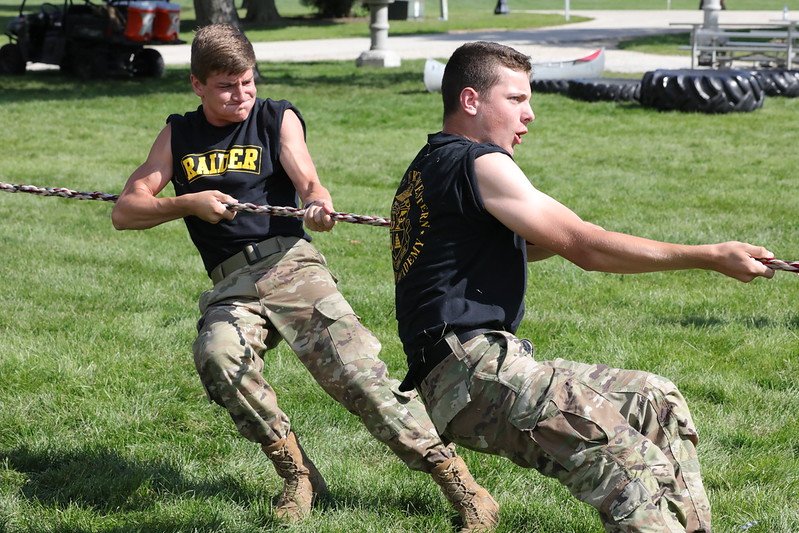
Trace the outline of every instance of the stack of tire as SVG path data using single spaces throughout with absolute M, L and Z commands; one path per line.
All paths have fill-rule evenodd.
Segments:
M 738 70 L 689 69 L 671 70 L 660 70 L 645 72 L 642 78 L 640 104 L 663 111 L 701 112 L 710 114 L 737 112 L 750 112 L 762 107 L 766 94 L 756 76 L 750 72 Z
M 531 83 L 531 87 L 534 92 L 543 93 L 548 93 L 565 94 L 568 90 L 570 80 L 566 79 L 549 79 L 539 80 L 534 77 Z
M 792 98 L 799 96 L 799 70 L 779 69 L 761 69 L 748 71 L 757 79 L 767 96 L 780 96 Z
M 571 98 L 590 102 L 607 101 L 621 102 L 632 101 L 638 101 L 640 97 L 640 89 L 641 85 L 640 80 L 634 79 L 612 78 L 599 78 L 595 79 L 581 79 L 571 80 L 566 94 Z
M 799 97 L 799 70 L 775 69 L 741 70 L 688 69 L 669 70 L 663 69 L 646 72 L 641 79 L 601 78 L 562 80 L 532 80 L 532 90 L 539 92 L 563 94 L 575 99 L 592 102 L 603 101 L 638 101 L 642 106 L 664 111 L 699 112 L 713 114 L 737 112 L 751 112 L 762 107 L 766 96 Z
M 531 85 L 533 91 L 540 93 L 555 93 L 565 95 L 575 99 L 591 102 L 608 101 L 619 102 L 638 101 L 640 93 L 640 80 L 631 78 L 584 78 L 582 79 L 532 80 Z

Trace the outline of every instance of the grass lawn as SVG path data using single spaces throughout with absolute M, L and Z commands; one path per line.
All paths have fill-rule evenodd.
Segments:
M 691 32 L 683 33 L 681 32 L 629 38 L 618 43 L 618 49 L 647 53 L 670 55 L 678 55 L 691 56 L 691 50 L 680 48 L 686 46 L 690 46 L 691 42 Z
M 0 193 L 0 520 L 1 532 L 249 532 L 278 530 L 269 508 L 281 482 L 256 446 L 239 437 L 224 410 L 206 401 L 191 359 L 198 295 L 210 285 L 181 221 L 142 232 L 117 232 L 110 226 L 110 204 Z M 529 266 L 528 313 L 518 333 L 535 341 L 539 360 L 562 357 L 650 371 L 672 378 L 685 393 L 701 434 L 700 455 L 718 532 L 789 533 L 799 530 L 799 341 L 799 278 L 786 272 L 746 285 L 703 270 L 629 276 L 584 272 L 559 258 Z M 799 259 L 795 138 L 786 134 L 799 121 L 799 100 L 771 98 L 756 113 L 715 116 L 654 112 L 633 104 L 583 103 L 558 95 L 533 95 L 537 121 L 515 154 L 534 184 L 604 227 L 663 240 L 697 243 L 737 239 L 765 245 L 785 260 Z M 168 113 L 193 109 L 197 103 L 186 82 L 186 69 L 169 69 L 164 80 L 80 83 L 51 71 L 1 78 L 0 181 L 116 193 L 144 156 Z M 322 178 L 342 211 L 387 216 L 395 187 L 408 162 L 440 123 L 440 98 L 423 91 L 421 61 L 405 61 L 400 69 L 358 70 L 352 63 L 262 64 L 261 95 L 295 101 L 309 124 L 308 142 Z M 307 449 L 327 479 L 332 492 L 297 532 L 435 532 L 451 530 L 453 515 L 429 477 L 408 470 L 314 383 L 284 344 L 267 356 L 265 372 Z M 402 376 L 404 364 L 393 317 L 393 286 L 386 229 L 341 223 L 333 233 L 317 235 L 314 240 L 340 278 L 340 288 L 385 346 L 382 355 L 394 376 Z M 492 491 L 502 506 L 501 532 L 601 532 L 597 515 L 555 482 L 502 459 L 461 450 L 477 479 Z

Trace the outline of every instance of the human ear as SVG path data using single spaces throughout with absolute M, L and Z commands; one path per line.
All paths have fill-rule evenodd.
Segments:
M 194 75 L 190 73 L 190 80 L 192 88 L 196 95 L 202 98 L 203 94 L 204 84 Z
M 477 111 L 479 95 L 472 87 L 465 87 L 460 94 L 460 105 L 465 112 L 471 115 L 475 115 Z

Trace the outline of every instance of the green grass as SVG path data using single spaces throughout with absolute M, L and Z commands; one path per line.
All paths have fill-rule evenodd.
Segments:
M 691 49 L 683 49 L 680 47 L 690 46 L 691 40 L 691 33 L 671 33 L 638 37 L 622 40 L 618 45 L 618 49 L 647 53 L 670 55 L 680 55 L 691 56 Z
M 115 232 L 109 224 L 110 204 L 0 193 L 0 525 L 1 532 L 248 532 L 277 530 L 269 506 L 281 483 L 257 447 L 238 436 L 224 410 L 206 402 L 191 359 L 197 296 L 210 285 L 181 221 L 142 232 Z M 701 433 L 700 455 L 718 532 L 736 532 L 752 521 L 751 533 L 789 533 L 799 530 L 799 375 L 796 301 L 799 278 L 786 272 L 745 285 L 704 270 L 630 276 L 586 273 L 559 258 L 530 266 L 527 313 L 519 333 L 536 341 L 538 359 L 562 357 L 650 371 L 673 378 L 686 395 Z M 785 259 L 799 259 L 794 137 L 785 134 L 799 121 L 799 101 L 774 97 L 755 113 L 714 116 L 654 112 L 633 104 L 585 103 L 544 93 L 533 97 L 537 119 L 515 157 L 535 185 L 604 227 L 671 241 L 696 243 L 738 239 L 763 244 Z M 32 72 L 21 78 L 0 78 L 0 102 L 6 127 L 0 130 L 0 181 L 116 193 L 145 154 L 168 113 L 195 108 L 185 69 L 169 69 L 164 80 L 80 83 L 51 72 Z M 294 100 L 309 124 L 308 145 L 339 210 L 386 216 L 398 179 L 428 133 L 440 128 L 440 97 L 423 91 L 421 61 L 406 61 L 399 69 L 363 70 L 346 63 L 262 64 L 261 96 Z M 429 478 L 409 471 L 344 410 L 324 395 L 284 345 L 268 355 L 265 374 L 332 490 L 299 532 L 435 532 L 451 530 L 453 514 Z M 382 356 L 395 377 L 403 374 L 404 360 L 396 335 L 387 230 L 341 223 L 334 231 L 314 238 L 341 280 L 340 288 L 384 345 Z M 476 478 L 492 491 L 502 506 L 502 532 L 600 532 L 598 517 L 556 483 L 499 458 L 462 451 Z

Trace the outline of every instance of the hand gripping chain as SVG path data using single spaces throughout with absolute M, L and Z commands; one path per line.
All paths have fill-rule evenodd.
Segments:
M 56 196 L 71 199 L 116 202 L 120 196 L 99 192 L 80 192 L 64 188 L 58 188 L 38 187 L 30 185 L 19 185 L 0 182 L 0 191 L 15 193 L 21 192 L 44 196 Z M 231 211 L 241 211 L 278 216 L 303 218 L 306 209 L 288 207 L 280 207 L 265 205 L 257 205 L 249 203 L 230 203 L 224 205 Z M 329 215 L 336 221 L 375 226 L 390 226 L 390 220 L 380 217 L 338 212 L 334 212 Z
M 70 199 L 103 201 L 116 202 L 120 196 L 99 192 L 79 192 L 64 188 L 56 188 L 38 187 L 30 185 L 18 185 L 0 182 L 0 191 L 16 193 L 22 192 L 44 196 L 56 196 Z M 274 216 L 295 217 L 300 218 L 304 217 L 305 209 L 264 205 L 257 205 L 249 203 L 230 203 L 225 206 L 232 211 L 243 211 L 258 214 L 266 214 Z M 334 220 L 350 223 L 385 227 L 390 226 L 390 220 L 381 217 L 335 212 L 330 215 Z M 777 259 L 754 258 L 773 270 L 782 270 L 799 273 L 799 261 L 785 261 Z

